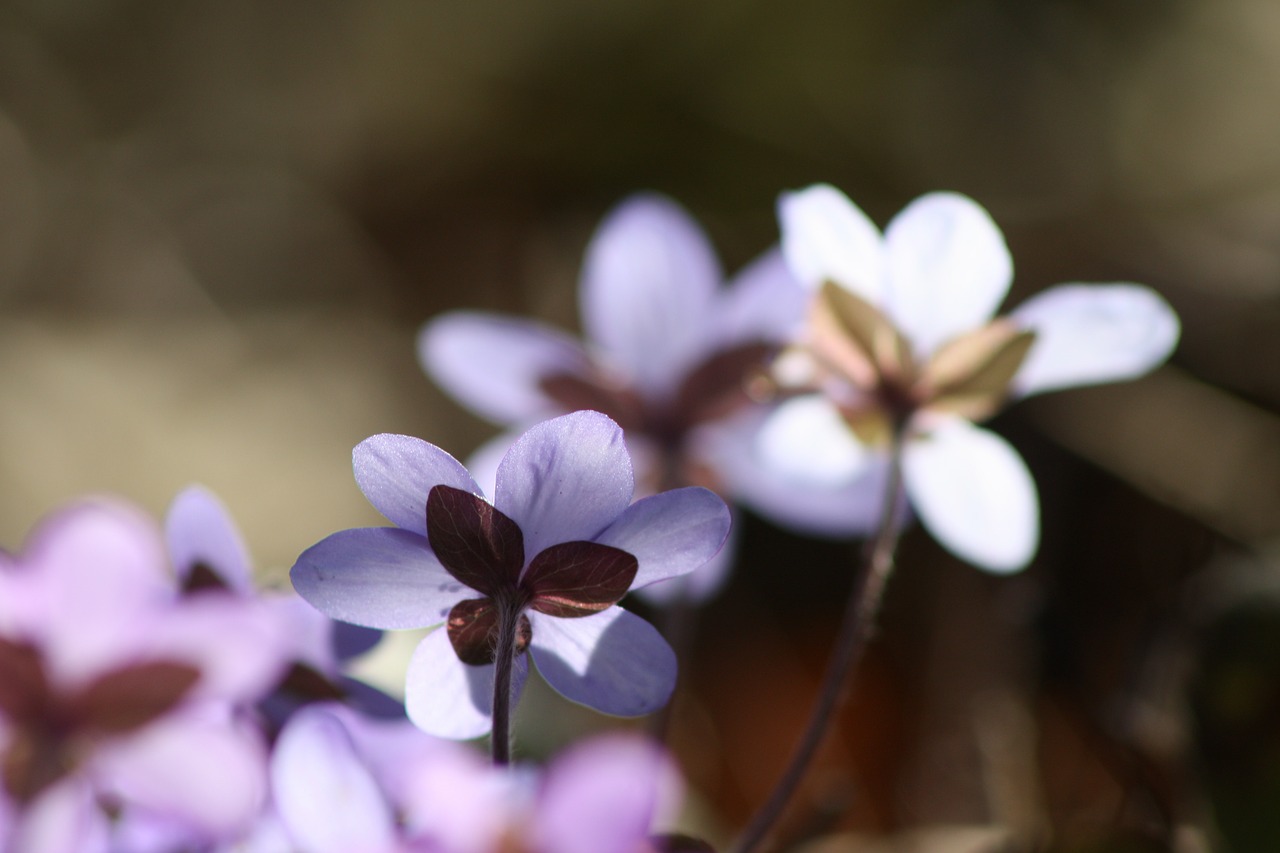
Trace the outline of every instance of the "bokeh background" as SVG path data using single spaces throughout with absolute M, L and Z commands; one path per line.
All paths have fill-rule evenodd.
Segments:
M 297 553 L 333 530 L 379 522 L 350 479 L 350 447 L 373 432 L 415 433 L 462 456 L 493 432 L 435 390 L 415 363 L 414 333 L 429 316 L 457 306 L 517 312 L 573 329 L 578 260 L 596 222 L 627 193 L 648 188 L 674 196 L 705 224 L 731 270 L 777 241 L 773 207 L 777 192 L 824 180 L 842 187 L 881 224 L 920 192 L 951 188 L 976 197 L 1005 229 L 1018 272 L 1012 302 L 1059 281 L 1144 281 L 1181 313 L 1185 334 L 1171 364 L 1136 384 L 1067 392 L 1018 405 L 993 422 L 1026 456 L 1040 485 L 1045 529 L 1040 557 L 1019 577 L 990 578 L 946 555 L 918 529 L 906 536 L 877 637 L 850 705 L 782 829 L 786 847 L 816 851 L 1272 851 L 1280 848 L 1280 109 L 1280 6 L 1265 0 L 900 0 L 763 2 L 355 0 L 9 0 L 0 6 L 0 545 L 14 549 L 39 516 L 82 493 L 118 492 L 159 514 L 183 485 L 199 480 L 220 493 L 241 525 L 266 582 L 280 582 Z M 718 840 L 730 837 L 768 790 L 803 722 L 849 583 L 858 543 L 808 541 L 748 516 L 736 582 L 703 614 L 670 730 L 693 789 L 692 827 Z M 522 746 L 536 757 L 607 721 L 535 692 L 522 707 Z

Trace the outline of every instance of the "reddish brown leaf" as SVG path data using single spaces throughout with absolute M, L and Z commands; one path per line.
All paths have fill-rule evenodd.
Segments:
M 625 430 L 642 429 L 644 421 L 642 401 L 632 392 L 624 388 L 613 386 L 605 382 L 571 373 L 561 373 L 543 377 L 539 381 L 539 389 L 567 411 L 591 410 L 600 412 L 609 416 Z
M 653 853 L 715 853 L 714 848 L 707 842 L 682 834 L 667 834 L 650 837 L 649 841 Z
M 200 671 L 188 664 L 165 661 L 157 661 L 124 666 L 98 677 L 67 702 L 68 717 L 86 730 L 117 734 L 134 730 L 157 719 L 177 706 L 199 679 Z
M 465 585 L 487 596 L 496 596 L 503 590 L 513 589 L 523 566 L 524 554 L 523 535 L 517 524 L 480 497 L 464 490 L 438 484 L 429 491 L 426 507 L 426 520 L 428 539 L 432 549 L 450 574 Z
M 206 591 L 224 591 L 229 589 L 225 579 L 204 561 L 198 561 L 192 567 L 183 580 L 181 586 L 181 591 L 185 596 Z
M 449 638 L 460 660 L 464 663 L 476 666 L 494 663 L 497 642 L 498 624 L 497 609 L 492 600 L 486 598 L 461 601 L 451 609 L 446 625 Z M 523 653 L 531 640 L 532 627 L 527 617 L 521 614 L 516 643 L 517 654 Z
M 634 556 L 618 548 L 587 541 L 574 541 L 551 546 L 537 555 L 531 563 L 521 584 L 532 596 L 531 608 L 549 615 L 568 618 L 585 616 L 604 610 L 616 603 L 629 590 L 638 569 L 638 562 Z
M 749 378 L 763 371 L 769 358 L 778 351 L 776 346 L 762 342 L 752 342 L 717 352 L 698 365 L 686 376 L 677 393 L 676 404 L 676 417 L 682 427 L 686 428 L 728 415 L 750 401 L 745 385 Z
M 27 644 L 0 639 L 0 712 L 12 722 L 19 723 L 43 716 L 51 703 L 50 690 L 39 651 Z

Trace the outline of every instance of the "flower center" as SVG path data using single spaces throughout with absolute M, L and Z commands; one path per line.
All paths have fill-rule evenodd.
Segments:
M 532 643 L 533 630 L 525 609 L 560 618 L 579 618 L 603 611 L 617 603 L 630 588 L 638 569 L 638 560 L 626 551 L 590 541 L 572 541 L 553 545 L 536 554 L 525 568 L 523 534 L 517 523 L 482 498 L 464 490 L 438 484 L 429 493 L 425 510 L 429 545 L 449 573 L 460 582 L 479 593 L 481 597 L 464 599 L 451 608 L 446 624 L 448 636 L 461 661 L 475 666 L 494 662 L 501 619 L 519 614 L 514 648 L 519 655 Z

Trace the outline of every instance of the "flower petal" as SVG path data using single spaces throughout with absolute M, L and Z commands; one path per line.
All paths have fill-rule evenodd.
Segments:
M 1018 453 L 997 435 L 959 418 L 947 418 L 928 434 L 910 439 L 904 448 L 903 469 L 907 494 L 925 526 L 947 550 L 985 570 L 1006 574 L 1023 568 L 1035 553 L 1039 537 L 1038 502 L 1034 481 Z
M 624 201 L 603 221 L 587 249 L 580 286 L 581 313 L 588 338 L 600 346 L 637 387 L 649 393 L 662 394 L 680 377 L 685 366 L 707 346 L 708 317 L 722 277 L 719 264 L 703 231 L 683 209 L 669 199 L 655 195 L 640 195 Z
M 535 849 L 567 853 L 625 853 L 648 848 L 647 837 L 658 813 L 678 802 L 682 794 L 682 783 L 671 759 L 654 744 L 634 736 L 615 734 L 577 744 L 557 757 L 547 770 L 532 831 Z
M 1025 301 L 1010 315 L 1018 324 L 1035 332 L 1037 338 L 1013 383 L 1014 392 L 1023 396 L 1067 387 L 1123 380 L 1140 376 L 1164 361 L 1176 346 L 1181 328 L 1176 313 L 1160 295 L 1148 288 L 1133 284 L 1089 285 L 1071 284 L 1054 287 Z
M 264 750 L 256 732 L 232 722 L 225 714 L 198 714 L 187 713 L 147 727 L 132 738 L 105 746 L 94 758 L 94 775 L 104 787 L 125 801 L 194 824 L 206 832 L 224 836 L 244 829 L 258 812 L 266 794 Z
M 517 440 L 499 465 L 495 506 L 518 523 L 524 535 L 525 553 L 536 555 L 552 544 L 577 540 L 592 540 L 627 508 L 634 490 L 633 472 L 621 429 L 609 418 L 597 412 L 580 411 L 535 425 Z
M 780 249 L 775 248 L 765 253 L 742 270 L 722 293 L 715 316 L 714 338 L 723 346 L 748 341 L 788 342 L 797 338 L 812 291 L 800 283 L 792 273 Z
M 443 622 L 453 604 L 468 594 L 467 589 L 447 572 L 430 550 L 425 539 L 417 534 L 393 528 L 360 528 L 335 533 L 303 552 L 291 570 L 290 577 L 297 592 L 313 606 L 332 618 L 372 628 L 395 629 L 425 627 Z
M 605 713 L 621 716 L 638 716 L 657 710 L 667 702 L 674 687 L 677 668 L 675 656 L 669 645 L 649 623 L 619 607 L 613 607 L 596 615 L 575 619 L 561 619 L 534 612 L 529 613 L 533 628 L 532 651 L 538 670 L 552 687 L 566 698 Z
M 581 344 L 562 331 L 523 319 L 476 312 L 449 312 L 426 323 L 418 337 L 419 362 L 435 382 L 457 400 L 481 416 L 500 424 L 524 424 L 557 414 L 564 410 L 538 387 L 540 379 L 555 374 L 584 374 L 589 368 L 589 360 Z
M 868 454 L 838 411 L 828 400 L 818 395 L 805 395 L 789 400 L 777 408 L 763 423 L 757 436 L 757 451 L 763 464 L 774 469 L 782 476 L 804 485 L 827 490 L 840 489 L 857 479 L 864 472 L 868 459 Z
M 1012 279 L 1012 261 L 1001 232 L 984 209 L 969 198 L 955 193 L 932 193 L 914 201 L 891 221 L 885 233 L 889 281 L 884 307 L 912 343 L 917 356 L 925 357 L 948 339 L 981 325 L 993 316 L 1006 295 Z
M 708 561 L 689 573 L 674 576 L 635 590 L 639 598 L 655 606 L 669 606 L 677 603 L 702 604 L 714 597 L 725 585 L 736 563 L 737 547 L 737 522 L 735 521 L 723 547 Z
M 452 455 L 420 439 L 402 435 L 378 434 L 363 441 L 353 449 L 354 478 L 369 502 L 391 522 L 404 529 L 426 536 L 426 502 L 428 493 L 435 485 L 447 485 L 476 494 L 483 494 L 464 467 Z
M 632 587 L 637 588 L 690 572 L 704 565 L 718 553 L 727 538 L 731 523 L 730 513 L 723 500 L 708 490 L 697 487 L 686 487 L 650 496 L 634 503 L 595 540 L 600 543 L 613 546 L 634 555 L 639 564 Z
M 884 294 L 884 263 L 880 232 L 868 217 L 841 191 L 829 185 L 815 185 L 804 190 L 783 194 L 779 199 L 778 210 L 782 234 L 782 249 L 791 270 L 801 283 L 816 290 L 823 282 L 830 281 L 848 289 L 874 305 L 880 305 Z
M 165 538 L 174 569 L 181 581 L 186 582 L 198 565 L 211 570 L 224 585 L 239 592 L 248 593 L 253 589 L 252 573 L 247 549 L 225 506 L 213 493 L 197 484 L 184 489 L 170 505 L 165 521 Z
M 358 850 L 381 851 L 390 850 L 395 840 L 394 818 L 390 807 L 369 770 L 358 754 L 350 734 L 337 717 L 322 708 L 304 707 L 294 715 L 282 730 L 271 760 L 271 788 L 276 807 L 292 839 L 300 848 L 317 853 L 347 853 Z
M 492 727 L 492 709 L 494 665 L 470 666 L 458 659 L 445 630 L 434 630 L 421 641 L 411 657 L 406 676 L 406 709 L 409 719 L 422 730 L 434 736 L 458 740 L 475 738 L 489 733 Z M 528 655 L 519 655 L 516 660 L 513 682 L 513 708 L 518 700 L 528 669 Z

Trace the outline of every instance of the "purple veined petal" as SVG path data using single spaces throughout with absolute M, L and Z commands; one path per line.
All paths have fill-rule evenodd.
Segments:
M 442 315 L 425 324 L 418 338 L 419 361 L 433 380 L 452 396 L 479 415 L 499 424 L 521 425 L 559 414 L 563 409 L 540 389 L 539 380 L 555 374 L 585 374 L 591 366 L 582 345 L 564 332 L 528 320 L 478 312 L 458 311 Z
M 291 570 L 290 576 L 296 591 L 314 607 L 332 618 L 372 628 L 397 629 L 426 627 L 444 622 L 450 608 L 459 600 L 470 595 L 470 591 L 449 574 L 430 550 L 424 536 L 393 528 L 358 528 L 335 533 L 303 552 Z
M 934 193 L 917 198 L 892 220 L 884 232 L 889 276 L 883 307 L 910 341 L 917 356 L 925 357 L 950 338 L 985 324 L 993 316 L 1006 295 L 1012 280 L 1012 261 L 1002 234 L 986 211 L 970 198 L 954 193 Z
M 800 485 L 830 491 L 840 489 L 855 481 L 866 469 L 870 454 L 861 444 L 835 407 L 821 395 L 805 395 L 788 400 L 772 412 L 764 421 L 756 437 L 755 451 L 762 464 Z
M 482 493 L 461 463 L 439 448 L 420 439 L 402 435 L 378 434 L 363 441 L 353 449 L 353 468 L 356 481 L 369 502 L 391 522 L 401 528 L 426 536 L 426 500 L 430 489 L 436 485 L 447 485 L 477 494 Z
M 211 571 L 232 590 L 248 595 L 253 590 L 252 571 L 246 546 L 224 505 L 213 493 L 201 486 L 193 485 L 183 490 L 171 503 L 165 521 L 165 538 L 171 560 L 180 583 L 184 583 L 197 565 L 202 565 Z
M 874 305 L 881 304 L 884 294 L 885 261 L 880 232 L 868 217 L 841 191 L 829 185 L 819 184 L 803 190 L 782 194 L 777 205 L 782 235 L 782 251 L 792 272 L 802 284 L 816 291 L 825 281 L 831 281 L 848 289 Z
M 924 526 L 947 549 L 980 568 L 1004 575 L 1022 569 L 1034 555 L 1039 539 L 1039 516 L 1037 492 L 1032 478 L 1019 454 L 1000 436 L 958 418 L 945 418 L 928 433 L 908 439 L 903 452 L 903 475 L 907 493 Z
M 647 194 L 632 197 L 615 208 L 598 228 L 586 252 L 580 284 L 580 308 L 586 334 L 638 388 L 649 394 L 661 395 L 670 390 L 692 360 L 707 347 L 708 318 L 722 277 L 718 262 L 704 232 L 682 208 L 663 196 Z
M 466 466 L 474 480 L 481 488 L 486 495 L 496 495 L 497 472 L 503 458 L 520 436 L 520 431 L 511 430 L 499 434 L 480 445 L 466 460 Z
M 531 649 L 537 668 L 547 682 L 564 697 L 603 713 L 621 716 L 637 716 L 651 713 L 666 704 L 674 688 L 677 666 L 674 652 L 657 631 L 644 620 L 616 606 L 595 615 L 573 619 L 561 619 L 534 612 L 528 614 L 533 625 Z
M 1035 331 L 1036 339 L 1013 383 L 1013 391 L 1021 396 L 1068 387 L 1130 379 L 1144 374 L 1166 360 L 1177 344 L 1181 327 L 1176 313 L 1158 293 L 1141 285 L 1120 283 L 1105 285 L 1068 284 L 1056 286 L 1025 301 L 1010 315 L 1020 326 Z
M 459 660 L 444 628 L 429 633 L 419 644 L 412 655 L 407 671 L 405 704 L 409 719 L 423 731 L 434 736 L 455 740 L 464 740 L 479 737 L 489 733 L 492 727 L 492 700 L 494 665 L 468 666 Z M 517 657 L 513 680 L 515 685 L 512 706 L 516 705 L 528 671 L 528 654 Z
M 698 605 L 711 600 L 724 586 L 731 574 L 736 561 L 738 537 L 738 515 L 734 513 L 728 536 L 723 546 L 709 561 L 690 572 L 672 577 L 635 590 L 639 597 L 652 605 L 664 606 L 682 602 Z
M 628 507 L 634 491 L 634 475 L 622 432 L 615 422 L 598 412 L 580 411 L 533 426 L 518 439 L 499 465 L 495 506 L 518 523 L 524 534 L 525 555 L 537 555 L 549 545 L 576 540 L 592 540 Z
M 596 542 L 618 548 L 635 556 L 640 563 L 631 588 L 638 588 L 690 572 L 704 565 L 718 553 L 726 540 L 731 526 L 730 513 L 723 500 L 708 490 L 698 487 L 687 487 L 664 492 L 640 500 L 630 506 L 596 538 Z
M 245 831 L 258 814 L 266 797 L 266 755 L 258 734 L 249 725 L 234 723 L 226 713 L 199 714 L 186 711 L 146 727 L 133 736 L 105 745 L 94 758 L 93 775 L 102 789 L 130 803 L 173 818 L 213 837 L 228 837 Z
M 272 795 L 279 815 L 294 843 L 309 853 L 385 853 L 394 849 L 396 833 L 392 808 L 358 753 L 350 734 L 339 719 L 325 709 L 312 706 L 299 710 L 282 730 L 271 760 L 270 774 Z
M 673 762 L 654 744 L 637 737 L 625 735 L 606 735 L 575 745 L 557 757 L 547 770 L 531 830 L 535 849 L 569 853 L 630 853 L 643 847 L 657 818 L 668 817 L 682 796 L 682 783 Z
M 797 338 L 803 325 L 806 309 L 813 295 L 812 290 L 799 282 L 792 273 L 780 249 L 774 247 L 743 269 L 723 292 L 714 319 L 716 340 L 721 346 L 754 340 L 783 343 Z
M 15 816 L 15 824 L 9 836 L 10 850 L 26 853 L 107 853 L 109 846 L 107 817 L 98 807 L 87 779 L 79 775 L 73 775 L 56 784 L 43 793 L 20 814 Z
M 879 521 L 888 470 L 887 458 L 877 453 L 867 453 L 862 470 L 846 483 L 823 487 L 793 476 L 773 465 L 766 464 L 756 436 L 765 417 L 758 413 L 747 413 L 736 418 L 700 432 L 696 438 L 697 454 L 715 467 L 725 490 L 737 501 L 778 525 L 806 534 L 830 537 L 844 537 L 870 532 Z M 700 570 L 689 577 L 695 577 L 705 570 Z

